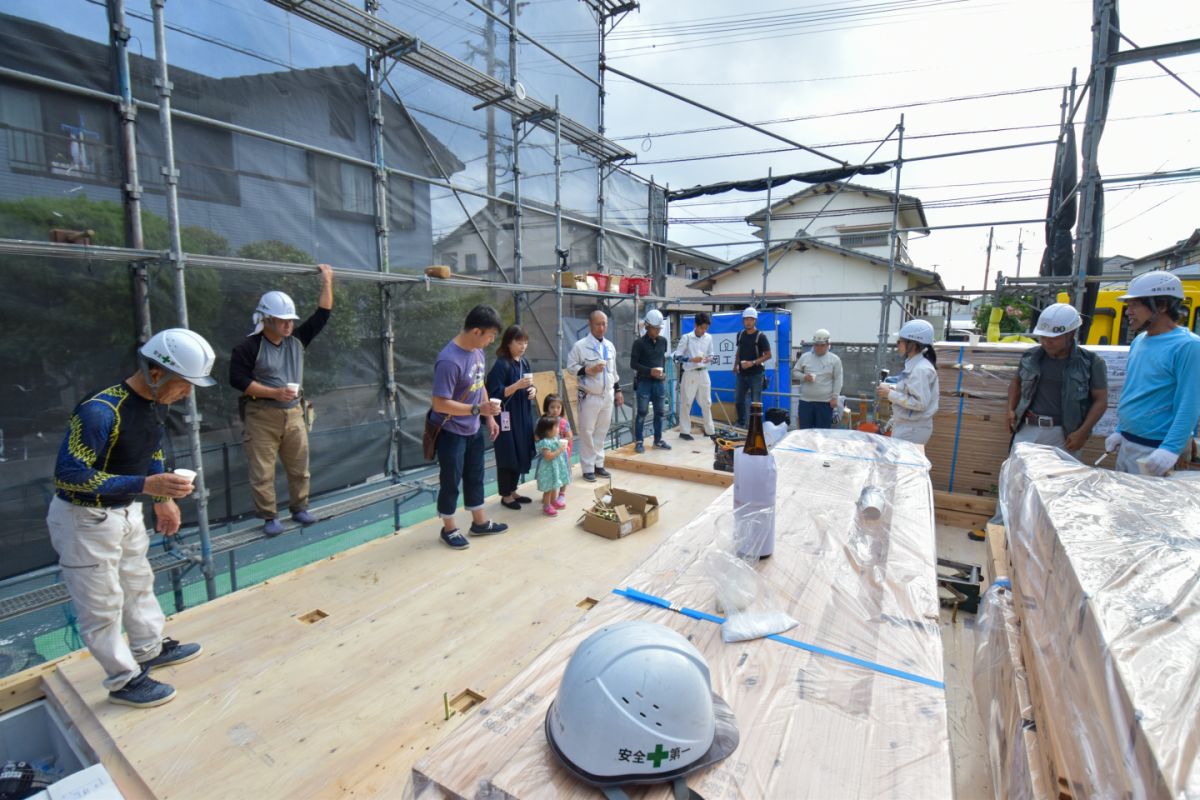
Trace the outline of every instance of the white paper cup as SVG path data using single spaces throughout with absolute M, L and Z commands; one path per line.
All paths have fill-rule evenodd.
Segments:
M 300 389 L 300 383 L 287 383 L 286 386 L 287 389 L 293 392 L 298 393 Z
M 194 483 L 197 473 L 196 471 L 184 468 L 178 468 L 172 471 L 181 477 L 185 478 L 190 482 Z
M 493 410 L 497 413 L 499 413 L 501 409 L 502 405 L 500 400 L 495 398 L 490 398 L 489 402 L 492 406 Z

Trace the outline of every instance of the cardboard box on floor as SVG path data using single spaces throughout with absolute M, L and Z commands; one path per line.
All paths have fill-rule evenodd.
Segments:
M 595 495 L 597 502 L 605 502 L 611 493 L 610 502 L 617 516 L 617 520 L 608 519 L 589 510 L 585 511 L 581 524 L 585 530 L 610 539 L 618 539 L 654 524 L 658 521 L 660 504 L 656 497 L 637 493 L 617 488 L 603 487 L 596 488 Z

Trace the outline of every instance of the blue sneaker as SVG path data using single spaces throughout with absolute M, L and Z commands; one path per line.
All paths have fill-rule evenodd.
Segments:
M 453 549 L 460 550 L 470 548 L 470 543 L 457 528 L 451 531 L 441 531 L 440 538 L 445 544 Z
M 667 450 L 671 450 L 673 448 L 665 441 L 661 439 L 654 442 L 654 447 L 657 449 Z
M 308 526 L 314 524 L 319 520 L 306 510 L 300 510 L 291 515 L 292 520 L 303 526 Z
M 503 533 L 508 530 L 508 525 L 490 520 L 482 525 L 472 524 L 469 529 L 469 533 L 473 536 L 480 536 L 493 535 Z
M 640 441 L 635 444 L 635 453 L 640 454 L 645 453 L 645 448 L 643 443 Z
M 265 535 L 269 538 L 275 537 L 283 533 L 284 529 L 282 524 L 277 518 L 273 518 L 266 521 L 263 528 Z
M 138 708 L 148 708 L 157 706 L 167 703 L 175 697 L 176 691 L 172 686 L 156 681 L 149 677 L 149 668 L 144 668 L 139 674 L 119 690 L 109 692 L 108 699 L 111 703 Z
M 163 640 L 161 652 L 156 657 L 139 663 L 144 668 L 151 670 L 183 663 L 195 658 L 202 652 L 202 646 L 197 643 L 188 643 L 184 644 L 168 637 Z

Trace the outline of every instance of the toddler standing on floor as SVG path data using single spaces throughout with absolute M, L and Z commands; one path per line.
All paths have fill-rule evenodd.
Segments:
M 570 482 L 571 462 L 573 446 L 573 439 L 571 427 L 564 413 L 562 402 L 558 395 L 549 392 L 543 402 L 543 412 L 545 416 L 557 418 L 558 422 L 558 437 L 566 441 L 566 449 L 563 457 L 566 463 L 566 481 L 559 491 L 556 506 L 561 509 L 566 506 L 565 495 L 565 485 Z
M 538 489 L 543 492 L 543 513 L 549 516 L 557 516 L 557 509 L 566 507 L 565 499 L 560 496 L 560 491 L 569 481 L 569 470 L 565 456 L 566 452 L 566 442 L 558 438 L 559 424 L 556 418 L 545 415 L 539 419 L 535 429 L 535 458 L 537 458 L 536 476 Z

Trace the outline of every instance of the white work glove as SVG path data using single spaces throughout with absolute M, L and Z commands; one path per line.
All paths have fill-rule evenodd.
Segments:
M 1120 445 L 1123 440 L 1123 435 L 1119 432 L 1115 432 L 1106 437 L 1104 444 L 1106 452 L 1114 452 Z
M 1150 474 L 1161 477 L 1174 467 L 1179 457 L 1177 453 L 1160 447 L 1152 452 L 1149 456 L 1145 457 L 1143 463 Z

